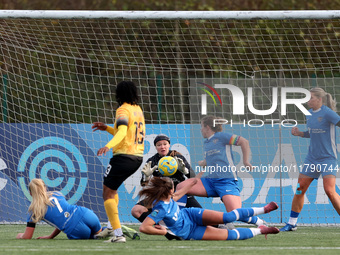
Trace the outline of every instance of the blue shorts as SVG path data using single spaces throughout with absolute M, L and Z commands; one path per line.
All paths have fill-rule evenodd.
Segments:
M 78 223 L 71 232 L 71 233 L 67 234 L 68 239 L 93 239 L 93 236 L 101 229 L 101 225 L 99 219 L 95 213 L 91 210 L 87 208 L 83 207 L 80 207 L 83 212 L 83 216 Z
M 204 210 L 205 209 L 197 208 L 186 208 L 182 209 L 186 214 L 192 224 L 191 225 L 191 229 L 190 234 L 184 239 L 189 240 L 202 240 L 202 239 L 207 227 L 203 225 L 203 221 L 202 218 Z
M 338 171 L 338 169 L 337 160 L 333 159 L 330 159 L 322 161 L 318 161 L 318 162 L 310 160 L 306 158 L 303 166 L 301 170 L 300 169 L 300 173 L 312 178 L 317 179 L 318 179 L 321 174 L 323 177 L 327 175 L 332 175 L 336 176 Z
M 240 196 L 240 190 L 238 186 L 238 181 L 233 179 L 219 178 L 201 178 L 201 179 L 203 185 L 206 190 L 208 197 L 219 197 L 221 198 L 221 200 L 224 195 L 231 195 Z

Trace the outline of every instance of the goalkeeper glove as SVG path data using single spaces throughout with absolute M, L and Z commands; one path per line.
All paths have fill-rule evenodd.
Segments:
M 189 170 L 187 169 L 183 160 L 182 159 L 175 156 L 176 157 L 174 157 L 177 162 L 178 167 L 178 171 L 182 172 L 185 175 L 189 174 Z
M 143 172 L 145 176 L 148 177 L 152 175 L 154 171 L 159 167 L 156 165 L 153 167 L 151 167 L 152 162 L 150 161 L 148 162 L 144 165 L 144 166 L 142 170 L 142 174 Z
M 150 176 L 146 177 L 144 173 L 142 173 L 142 177 L 140 183 L 142 187 L 147 186 L 149 181 L 152 177 Z

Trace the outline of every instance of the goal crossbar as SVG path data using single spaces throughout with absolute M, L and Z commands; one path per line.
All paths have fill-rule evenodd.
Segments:
M 165 19 L 169 20 L 206 19 L 216 20 L 220 19 L 227 20 L 232 20 L 268 19 L 275 20 L 298 19 L 340 19 L 340 10 L 314 10 L 286 11 L 81 11 L 67 10 L 63 11 L 53 10 L 0 10 L 0 18 L 4 19 L 13 18 L 48 19 L 106 19 L 139 20 L 150 19 L 161 20 Z

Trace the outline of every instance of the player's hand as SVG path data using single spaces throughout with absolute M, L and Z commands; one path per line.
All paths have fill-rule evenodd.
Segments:
M 200 160 L 202 161 L 198 161 L 199 166 L 205 167 L 207 165 L 206 160 Z
M 298 127 L 293 127 L 291 131 L 292 135 L 297 136 L 301 135 L 300 134 L 300 132 L 298 128 Z
M 164 227 L 160 225 L 157 224 L 153 226 L 155 227 L 155 228 L 159 230 L 163 230 L 161 231 L 165 234 L 163 234 L 164 236 L 167 232 L 167 229 Z
M 189 174 L 189 170 L 187 169 L 183 160 L 184 159 L 178 158 L 176 155 L 174 158 L 177 162 L 178 167 L 177 169 L 182 173 L 185 175 Z
M 106 155 L 106 154 L 110 149 L 107 147 L 103 147 L 99 149 L 97 153 L 97 156 L 102 156 L 103 154 Z
M 140 183 L 142 188 L 143 187 L 147 186 L 149 181 L 151 178 L 151 176 L 146 176 L 142 171 L 142 177 Z
M 144 166 L 142 170 L 142 173 L 147 177 L 151 176 L 153 173 L 158 167 L 156 164 L 154 167 L 151 167 L 152 162 L 150 161 L 148 162 L 144 165 Z
M 49 236 L 45 236 L 37 237 L 37 239 L 52 239 L 50 235 Z
M 92 126 L 92 130 L 95 131 L 99 130 L 104 131 L 107 129 L 107 125 L 105 123 L 99 122 L 94 122 Z
M 245 168 L 249 171 L 252 171 L 253 169 L 252 163 L 251 165 L 249 162 L 244 162 L 244 164 Z
M 16 239 L 22 239 L 22 237 L 24 233 L 18 233 L 16 237 Z

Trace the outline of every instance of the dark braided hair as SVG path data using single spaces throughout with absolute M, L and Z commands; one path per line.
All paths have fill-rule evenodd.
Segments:
M 137 105 L 139 99 L 136 85 L 131 81 L 123 81 L 119 83 L 116 88 L 116 100 L 120 107 L 123 103 L 127 103 L 133 105 Z

